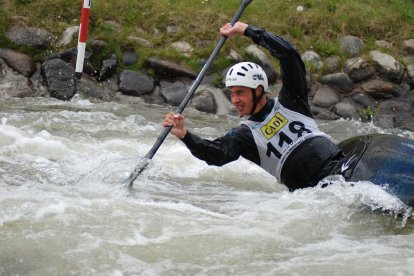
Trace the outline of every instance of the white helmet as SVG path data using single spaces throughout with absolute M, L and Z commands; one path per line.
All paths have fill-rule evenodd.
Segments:
M 259 85 L 263 86 L 264 92 L 268 92 L 268 83 L 267 76 L 264 70 L 258 65 L 254 63 L 250 62 L 241 62 L 231 67 L 228 71 L 226 77 L 226 81 L 225 83 L 226 87 L 239 86 L 250 87 L 248 88 L 256 89 Z

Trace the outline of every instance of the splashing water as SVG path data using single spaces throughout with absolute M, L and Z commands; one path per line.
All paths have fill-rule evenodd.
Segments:
M 357 275 L 368 273 L 375 275 L 409 275 L 414 267 L 414 224 L 411 217 L 412 210 L 374 184 L 365 182 L 348 183 L 339 177 L 331 177 L 316 187 L 289 192 L 261 169 L 246 160 L 239 160 L 221 167 L 211 167 L 193 157 L 181 142 L 171 136 L 166 139 L 157 154 L 135 181 L 131 190 L 121 185 L 151 147 L 161 130 L 161 120 L 170 109 L 160 106 L 93 103 L 78 98 L 70 103 L 36 98 L 6 101 L 0 104 L 0 239 L 0 275 L 229 275 L 301 275 L 305 274 L 330 275 Z M 239 119 L 231 116 L 206 115 L 188 108 L 186 114 L 188 126 L 195 133 L 207 138 L 217 137 L 239 123 Z M 319 122 L 320 127 L 339 141 L 364 133 L 391 133 L 414 139 L 414 134 L 406 131 L 380 129 L 372 125 L 354 121 L 340 120 L 332 122 Z

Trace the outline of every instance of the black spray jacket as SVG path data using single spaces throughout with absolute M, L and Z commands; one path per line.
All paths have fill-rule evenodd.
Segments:
M 292 44 L 281 37 L 249 25 L 245 32 L 245 36 L 249 37 L 257 44 L 265 48 L 280 61 L 280 68 L 283 85 L 278 98 L 279 103 L 286 108 L 312 118 L 311 111 L 308 102 L 308 90 L 306 82 L 306 70 L 303 62 L 298 52 Z M 282 168 L 280 181 L 292 190 L 316 185 L 322 178 L 334 172 L 343 158 L 342 150 L 325 137 L 315 137 L 305 141 L 294 149 L 287 158 Z M 194 156 L 204 161 L 210 165 L 220 166 L 236 160 L 241 156 L 260 166 L 260 156 L 252 133 L 248 126 L 243 124 L 232 129 L 225 135 L 212 141 L 201 138 L 189 132 L 182 140 Z M 250 117 L 249 121 L 262 122 L 270 112 L 275 104 L 275 100 L 267 97 L 267 103 L 260 111 Z

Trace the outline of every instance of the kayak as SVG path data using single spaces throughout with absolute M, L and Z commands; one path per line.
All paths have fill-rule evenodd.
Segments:
M 348 160 L 342 164 L 343 175 L 347 181 L 369 181 L 380 186 L 389 193 L 396 197 L 409 206 L 414 207 L 414 140 L 393 135 L 383 134 L 368 134 L 370 135 L 358 136 L 342 141 L 339 145 L 348 158 Z

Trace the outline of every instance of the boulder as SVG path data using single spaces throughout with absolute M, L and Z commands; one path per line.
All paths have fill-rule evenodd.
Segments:
M 339 97 L 335 91 L 331 88 L 326 86 L 321 86 L 316 92 L 312 102 L 315 106 L 324 107 L 329 107 L 339 102 Z
M 216 105 L 213 96 L 209 90 L 200 90 L 194 95 L 190 103 L 190 106 L 200 111 L 208 113 L 216 113 Z
M 324 69 L 327 74 L 337 73 L 341 71 L 341 64 L 340 57 L 338 56 L 329 56 L 331 57 L 327 57 L 323 62 L 324 66 Z
M 6 31 L 6 35 L 11 41 L 17 45 L 24 46 L 34 46 L 38 47 L 45 48 L 51 45 L 52 40 L 53 36 L 51 33 L 44 29 L 29 27 L 22 25 L 15 25 Z
M 390 55 L 383 53 L 379 51 L 371 51 L 370 56 L 374 65 L 375 70 L 381 77 L 387 80 L 397 83 L 401 83 L 404 73 L 404 66 L 393 57 Z
M 333 74 L 326 75 L 322 77 L 321 77 L 320 81 L 321 83 L 332 87 L 336 89 L 342 93 L 346 94 L 352 91 L 354 87 L 354 85 L 351 79 L 344 73 L 335 73 Z
M 341 53 L 348 57 L 356 57 L 361 55 L 365 46 L 363 40 L 355 36 L 345 36 L 340 39 L 340 49 Z
M 318 70 L 322 68 L 323 64 L 321 60 L 321 57 L 316 52 L 312 51 L 305 51 L 302 55 L 301 57 L 304 62 L 304 63 L 309 64 L 313 67 Z
M 366 108 L 369 107 L 375 107 L 377 103 L 376 102 L 372 97 L 361 91 L 357 92 L 352 95 L 352 99 L 357 103 L 362 105 L 362 106 Z
M 193 52 L 193 48 L 192 47 L 188 42 L 184 41 L 179 41 L 171 44 L 170 47 L 172 48 L 179 53 L 185 54 L 189 54 Z
M 45 61 L 42 65 L 42 75 L 43 75 L 49 92 L 52 97 L 62 100 L 69 100 L 76 94 L 76 90 L 74 77 L 75 69 L 60 59 L 57 58 L 55 59 Z
M 106 59 L 102 61 L 102 65 L 101 69 L 99 73 L 98 80 L 101 81 L 105 80 L 114 76 L 117 72 L 118 63 L 115 54 L 112 54 Z
M 389 99 L 398 96 L 394 89 L 394 84 L 380 79 L 376 79 L 369 81 L 361 85 L 361 89 L 366 93 L 372 97 L 377 100 Z
M 79 26 L 72 26 L 68 28 L 64 31 L 64 32 L 61 39 L 56 45 L 60 47 L 65 46 L 71 43 L 71 42 L 74 38 L 74 36 L 78 34 L 79 30 Z
M 135 36 L 128 36 L 127 39 L 129 42 L 136 43 L 138 45 L 150 48 L 151 46 L 152 48 L 152 46 L 151 42 L 143 38 Z
M 359 57 L 355 57 L 357 58 L 352 58 L 347 60 L 344 66 L 344 71 L 354 82 L 358 82 L 366 80 L 370 78 L 374 75 L 375 71 L 373 67 L 366 61 L 363 58 Z
M 136 64 L 138 60 L 138 56 L 134 49 L 132 48 L 127 48 L 129 49 L 124 49 L 122 52 L 122 64 L 126 66 L 128 66 Z
M 406 54 L 410 55 L 414 55 L 414 39 L 411 39 L 403 41 L 403 50 Z
M 349 119 L 353 119 L 357 120 L 359 119 L 359 115 L 358 110 L 359 109 L 357 105 L 350 101 L 343 101 L 336 104 L 334 109 L 336 113 L 337 114 L 343 118 Z
M 129 70 L 125 70 L 121 72 L 119 79 L 119 91 L 126 95 L 133 96 L 139 96 L 152 93 L 155 87 L 152 79 L 146 75 L 141 73 Z
M 5 63 L 3 59 L 0 58 L 0 98 L 16 97 L 23 98 L 21 97 L 35 96 L 35 92 L 32 87 L 29 79 L 23 76 L 12 69 Z
M 36 68 L 35 64 L 32 58 L 26 54 L 15 51 L 15 50 L 0 48 L 0 58 L 2 58 L 8 65 L 10 67 L 21 74 L 26 77 L 30 77 L 34 72 Z
M 184 83 L 177 81 L 173 83 L 164 81 L 161 81 L 160 85 L 161 87 L 161 94 L 165 101 L 167 103 L 174 106 L 179 106 L 182 101 L 186 95 L 188 91 L 187 87 Z
M 193 79 L 197 78 L 197 73 L 191 70 L 189 70 L 183 67 L 178 64 L 171 62 L 155 58 L 147 58 L 144 62 L 145 66 L 152 69 L 164 78 L 168 78 L 187 77 Z

